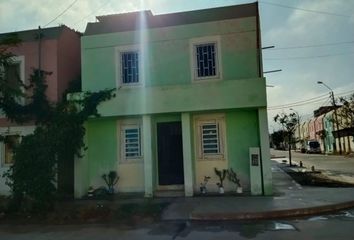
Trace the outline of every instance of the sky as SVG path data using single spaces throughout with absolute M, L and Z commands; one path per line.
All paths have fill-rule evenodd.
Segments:
M 303 121 L 312 117 L 314 109 L 331 104 L 329 96 L 330 90 L 323 85 L 317 84 L 320 80 L 333 90 L 335 97 L 346 96 L 354 92 L 354 0 L 260 0 L 259 5 L 263 47 L 274 46 L 274 48 L 262 50 L 264 71 L 281 70 L 280 72 L 268 73 L 264 75 L 267 83 L 271 87 L 267 87 L 268 121 L 270 133 L 280 128 L 272 119 L 278 113 L 289 113 L 295 110 Z M 64 24 L 83 33 L 87 22 L 94 22 L 96 16 L 150 9 L 155 14 L 186 11 L 255 2 L 242 0 L 101 0 L 0 0 L 0 33 L 26 30 L 41 27 L 51 27 Z

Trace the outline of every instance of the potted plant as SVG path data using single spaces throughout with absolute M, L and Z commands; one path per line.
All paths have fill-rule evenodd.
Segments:
M 117 183 L 119 179 L 119 176 L 118 176 L 116 171 L 111 171 L 107 174 L 103 174 L 102 177 L 106 184 L 108 189 L 108 193 L 110 194 L 114 194 L 114 187 Z
M 229 180 L 230 181 L 234 183 L 235 185 L 236 183 L 236 192 L 238 193 L 242 193 L 243 191 L 242 187 L 240 183 L 240 180 L 237 175 L 235 171 L 231 168 L 227 171 L 227 176 Z
M 219 170 L 216 168 L 214 168 L 215 173 L 219 178 L 219 183 L 218 181 L 217 185 L 219 188 L 219 192 L 220 194 L 224 194 L 224 189 L 223 182 L 227 174 L 227 170 L 226 169 L 220 170 Z
M 207 193 L 207 189 L 206 186 L 210 178 L 209 176 L 204 176 L 204 182 L 200 183 L 200 191 L 202 194 L 206 194 Z

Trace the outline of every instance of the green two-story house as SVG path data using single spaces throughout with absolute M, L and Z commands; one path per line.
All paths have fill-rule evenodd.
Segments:
M 198 193 L 205 176 L 211 176 L 206 189 L 210 192 L 217 192 L 218 177 L 214 174 L 214 168 L 223 169 L 232 168 L 238 175 L 245 194 L 271 194 L 272 188 L 266 106 L 266 86 L 262 71 L 261 44 L 258 4 L 249 4 L 160 15 L 154 15 L 149 11 L 135 12 L 97 17 L 97 22 L 88 24 L 82 39 L 82 91 L 96 91 L 115 88 L 115 97 L 99 106 L 100 117 L 87 120 L 85 141 L 88 148 L 80 159 L 75 160 L 75 193 L 77 198 L 86 194 L 89 187 L 105 186 L 101 176 L 112 170 L 117 171 L 120 178 L 116 188 L 116 192 L 140 192 L 149 197 L 171 190 L 190 196 Z M 224 187 L 226 191 L 234 191 L 235 185 L 225 179 Z

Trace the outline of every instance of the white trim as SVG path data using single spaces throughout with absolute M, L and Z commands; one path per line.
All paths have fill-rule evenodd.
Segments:
M 11 58 L 14 63 L 19 63 L 20 65 L 20 79 L 24 85 L 25 81 L 25 58 L 22 54 L 21 56 L 15 56 Z
M 1 167 L 6 167 L 4 168 L 12 166 L 13 162 L 9 163 L 5 163 L 6 156 L 6 152 L 5 143 L 3 142 L 1 142 Z M 20 143 L 22 139 L 22 137 L 20 133 L 21 132 L 11 132 L 7 133 L 3 135 L 4 137 L 9 136 L 18 136 L 18 142 Z
M 197 159 L 202 160 L 223 160 L 227 159 L 226 138 L 226 137 L 225 114 L 211 114 L 209 115 L 198 115 L 194 117 L 194 123 L 195 137 L 196 155 Z M 202 141 L 202 126 L 205 124 L 217 124 L 218 126 L 218 137 L 219 153 L 215 154 L 208 154 L 203 152 Z
M 19 64 L 19 76 L 20 80 L 24 85 L 25 83 L 25 57 L 22 55 L 18 55 L 20 56 L 14 56 L 10 58 L 10 61 L 15 64 Z M 25 104 L 25 98 L 23 97 L 18 97 L 17 101 L 19 102 L 17 103 L 23 104 L 21 105 Z M 4 113 L 0 109 L 0 117 L 6 117 Z M 21 88 L 22 93 L 25 93 L 25 89 L 22 85 Z M 2 69 L 1 69 L 2 71 L 4 70 Z M 5 74 L 5 72 L 2 73 Z
M 142 124 L 140 119 L 126 119 L 122 120 L 118 120 L 118 131 L 117 133 L 118 141 L 117 141 L 119 149 L 119 163 L 133 163 L 142 162 L 143 160 L 143 155 L 142 148 L 143 150 L 142 133 Z M 125 155 L 125 135 L 124 130 L 128 128 L 139 128 L 139 148 L 140 156 L 132 158 L 127 158 Z
M 221 43 L 220 36 L 209 36 L 205 37 L 191 39 L 189 42 L 190 54 L 190 62 L 191 76 L 192 82 L 196 83 L 214 81 L 222 80 L 222 68 Z M 196 46 L 202 44 L 207 44 L 209 43 L 215 43 L 215 52 L 216 75 L 214 76 L 202 77 L 198 77 L 197 73 L 196 58 Z
M 123 46 L 120 46 L 115 48 L 115 52 L 114 56 L 115 58 L 116 78 L 116 85 L 118 89 L 124 87 L 122 88 L 126 88 L 139 87 L 143 85 L 142 80 L 142 71 L 143 69 L 141 52 L 139 46 L 140 45 L 127 45 Z M 128 51 L 133 51 L 138 53 L 138 64 L 139 68 L 138 83 L 123 83 L 122 80 L 122 73 L 121 68 L 122 70 L 121 54 L 125 52 L 130 52 Z
M 15 126 L 11 127 L 1 127 L 0 130 L 0 135 L 4 136 L 9 135 L 19 135 L 20 137 L 20 141 L 22 140 L 22 136 L 25 136 L 34 132 L 35 126 Z M 10 164 L 6 164 L 4 163 L 5 159 L 5 146 L 4 142 L 0 142 L 0 167 L 3 168 L 7 168 L 12 165 Z

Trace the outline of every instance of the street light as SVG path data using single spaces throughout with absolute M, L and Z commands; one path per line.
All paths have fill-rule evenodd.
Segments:
M 301 141 L 300 126 L 300 117 L 298 112 L 292 108 L 288 109 L 292 111 L 296 114 L 297 118 L 298 129 L 299 139 L 300 144 L 301 146 Z
M 341 137 L 340 139 L 339 133 L 338 118 L 337 113 L 337 109 L 334 96 L 333 90 L 327 85 L 321 81 L 317 81 L 317 84 L 321 84 L 326 87 L 326 88 L 330 90 L 330 95 L 332 100 L 332 104 L 334 108 L 334 111 L 336 126 L 338 134 L 339 151 L 340 155 L 342 154 Z

